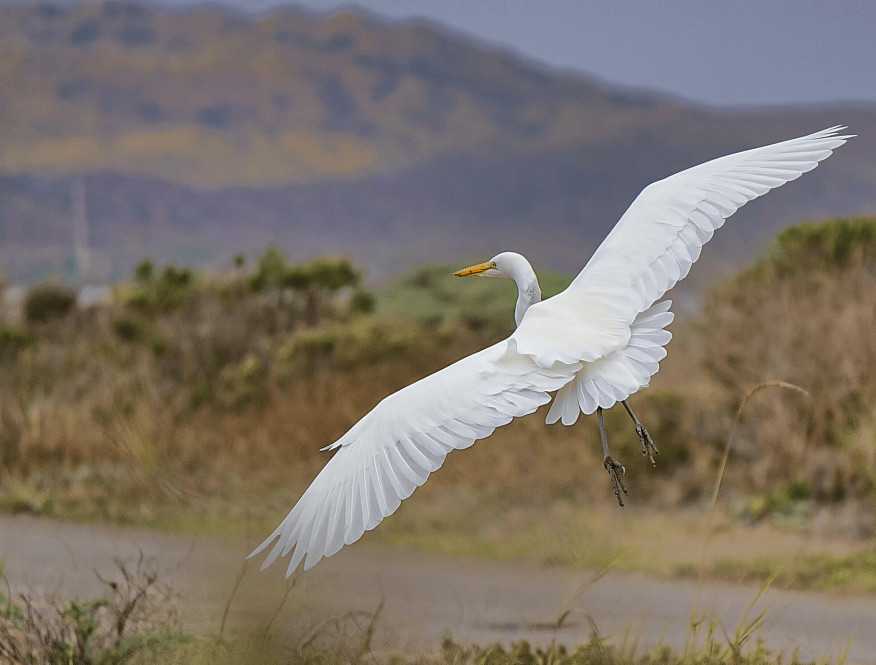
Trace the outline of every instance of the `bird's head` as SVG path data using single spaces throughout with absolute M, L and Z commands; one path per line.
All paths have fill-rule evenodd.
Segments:
M 497 255 L 488 261 L 471 266 L 452 273 L 452 276 L 457 277 L 478 276 L 515 278 L 515 276 L 524 265 L 531 271 L 531 268 L 525 258 L 519 254 L 512 252 L 504 252 Z

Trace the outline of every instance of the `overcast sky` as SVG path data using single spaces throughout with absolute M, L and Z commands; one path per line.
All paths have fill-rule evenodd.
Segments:
M 539 61 L 597 76 L 609 82 L 667 92 L 694 101 L 717 105 L 771 105 L 793 103 L 856 101 L 876 102 L 876 1 L 868 0 L 343 0 L 299 0 L 295 3 L 321 11 L 350 6 L 362 7 L 392 19 L 425 17 L 489 43 L 503 45 Z M 222 3 L 255 13 L 290 3 L 277 0 L 226 0 Z M 154 0 L 160 4 L 178 6 L 204 4 L 196 0 Z

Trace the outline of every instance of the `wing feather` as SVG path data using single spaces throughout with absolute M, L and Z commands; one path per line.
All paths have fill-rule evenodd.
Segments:
M 548 392 L 558 389 L 572 378 L 581 364 L 539 366 L 531 358 L 518 352 L 508 339 L 454 364 L 387 397 L 328 449 L 337 451 L 275 531 L 249 557 L 273 545 L 262 567 L 292 552 L 287 571 L 288 576 L 303 562 L 305 569 L 356 540 L 390 514 L 441 465 L 450 450 L 466 448 L 516 417 L 531 413 L 550 399 Z
M 649 185 L 639 195 L 570 286 L 570 290 L 604 295 L 619 308 L 618 313 L 629 323 L 687 274 L 693 262 L 698 259 L 702 246 L 728 217 L 747 202 L 813 169 L 836 148 L 844 144 L 850 136 L 838 134 L 846 127 L 836 126 L 803 137 L 722 157 L 691 168 Z

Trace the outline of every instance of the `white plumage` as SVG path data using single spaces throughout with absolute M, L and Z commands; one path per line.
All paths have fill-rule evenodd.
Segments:
M 850 137 L 838 135 L 844 127 L 836 126 L 807 136 L 715 159 L 651 184 L 642 191 L 567 290 L 542 302 L 533 270 L 522 256 L 506 252 L 483 264 L 461 271 L 457 275 L 479 274 L 511 277 L 518 284 L 517 329 L 508 339 L 472 355 L 385 398 L 336 442 L 326 447 L 335 454 L 275 531 L 248 556 L 254 556 L 276 541 L 262 567 L 291 552 L 287 576 L 303 561 L 305 569 L 356 540 L 391 513 L 442 464 L 449 451 L 466 448 L 513 418 L 531 413 L 557 393 L 546 421 L 573 424 L 580 414 L 610 407 L 647 385 L 667 351 L 663 348 L 672 336 L 665 328 L 671 321 L 670 301 L 655 302 L 689 272 L 704 245 L 731 214 L 747 202 L 811 170 Z

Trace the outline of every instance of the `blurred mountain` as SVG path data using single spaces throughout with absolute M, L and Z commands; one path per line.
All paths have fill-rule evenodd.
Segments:
M 734 265 L 789 221 L 876 211 L 876 105 L 722 111 L 614 87 L 587 78 L 554 71 L 425 23 L 390 23 L 349 9 L 322 17 L 291 8 L 252 18 L 221 9 L 174 12 L 122 1 L 64 8 L 44 3 L 0 8 L 0 270 L 12 279 L 31 280 L 50 274 L 98 282 L 119 275 L 141 258 L 222 266 L 238 251 L 252 252 L 272 241 L 298 259 L 317 253 L 348 253 L 375 279 L 425 260 L 466 259 L 517 248 L 538 263 L 567 271 L 577 268 L 645 184 L 705 159 L 844 123 L 861 136 L 816 172 L 743 210 L 719 236 L 709 270 Z

